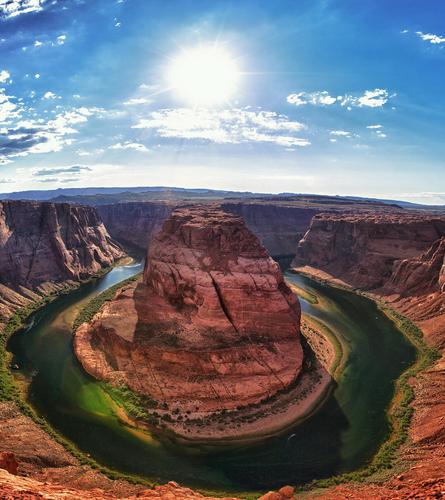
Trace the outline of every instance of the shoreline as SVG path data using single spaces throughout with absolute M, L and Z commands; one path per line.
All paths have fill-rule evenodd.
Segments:
M 257 443 L 282 434 L 303 422 L 319 410 L 330 396 L 344 364 L 348 351 L 344 347 L 344 342 L 324 324 L 306 315 L 302 321 L 301 336 L 306 339 L 308 353 L 307 358 L 308 364 L 293 385 L 284 392 L 280 392 L 261 402 L 228 412 L 188 414 L 186 420 L 176 419 L 177 414 L 167 409 L 163 410 L 158 407 L 150 413 L 142 404 L 136 405 L 140 413 L 145 413 L 146 417 L 139 417 L 132 413 L 132 405 L 126 405 L 125 397 L 113 397 L 113 390 L 110 386 L 109 395 L 121 409 L 118 417 L 123 424 L 133 428 L 146 431 L 159 440 L 166 439 L 178 444 L 214 447 Z M 78 315 L 88 321 L 101 306 L 105 297 L 110 294 L 108 289 L 95 299 L 95 304 L 88 303 Z M 125 282 L 113 287 L 113 294 L 120 286 L 125 286 Z M 79 328 L 81 322 L 76 319 L 74 325 Z M 158 422 L 153 421 L 153 416 L 161 418 Z M 88 314 L 84 314 L 84 310 L 88 310 Z
M 47 432 L 50 438 L 59 443 L 69 452 L 83 464 L 88 466 L 93 469 L 101 472 L 112 479 L 121 479 L 126 480 L 134 484 L 144 484 L 148 486 L 153 486 L 156 482 L 129 474 L 121 473 L 102 466 L 76 448 L 74 444 L 68 441 L 51 428 L 47 422 L 41 417 L 35 413 L 33 409 L 27 403 L 22 401 L 21 408 L 28 407 L 22 412 L 28 415 L 31 410 L 34 414 L 33 419 L 43 430 Z M 299 488 L 300 491 L 313 492 L 317 489 L 347 482 L 366 481 L 376 480 L 375 473 L 381 473 L 387 467 L 375 465 L 373 460 L 370 465 L 363 469 L 358 470 L 348 474 L 315 481 L 305 486 Z M 311 275 L 307 273 L 302 273 L 313 279 L 317 280 L 328 285 L 353 291 L 352 287 L 344 287 L 338 284 L 334 284 Z M 390 408 L 392 414 L 397 410 L 398 404 L 403 398 L 398 398 L 396 393 Z M 391 436 L 383 443 L 381 448 L 374 457 L 375 459 L 382 449 L 389 444 L 391 445 Z M 401 378 L 407 374 L 405 371 L 397 381 L 396 391 L 400 393 L 401 389 L 399 386 Z M 211 491 L 204 488 L 196 488 L 196 490 L 207 494 Z M 417 366 L 424 358 L 419 354 L 418 362 L 415 365 Z M 212 491 L 213 494 L 222 495 L 222 491 Z M 248 494 L 244 493 L 243 499 L 254 493 L 250 491 Z M 367 297 L 375 302 L 379 305 L 378 301 L 373 297 Z M 386 309 L 392 310 L 387 304 L 381 306 Z M 393 314 L 403 316 L 393 310 Z M 364 296 L 366 295 L 357 291 L 355 292 Z M 402 445 L 397 444 L 397 450 Z M 403 334 L 402 328 L 399 328 Z M 392 407 L 396 404 L 396 408 Z M 415 347 L 419 350 L 418 346 Z
M 346 483 L 354 483 L 378 481 L 382 481 L 382 474 L 387 478 L 394 476 L 397 465 L 402 470 L 406 470 L 407 464 L 402 463 L 403 458 L 401 454 L 403 446 L 407 444 L 411 423 L 415 408 L 412 404 L 414 400 L 414 391 L 409 380 L 424 372 L 440 358 L 438 351 L 426 344 L 424 332 L 411 320 L 402 314 L 383 298 L 375 294 L 358 289 L 322 270 L 308 266 L 290 268 L 289 272 L 307 277 L 323 285 L 330 286 L 353 293 L 357 294 L 375 303 L 378 309 L 391 320 L 404 338 L 413 345 L 417 354 L 415 362 L 404 371 L 394 382 L 394 394 L 386 413 L 387 418 L 391 428 L 390 433 L 372 458 L 369 464 L 355 471 L 324 479 L 316 480 L 299 489 L 301 493 L 314 493 L 319 490 Z

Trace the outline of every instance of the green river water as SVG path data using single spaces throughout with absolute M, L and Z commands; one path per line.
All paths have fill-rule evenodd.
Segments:
M 14 370 L 15 378 L 29 382 L 29 401 L 52 426 L 98 462 L 116 470 L 163 482 L 174 480 L 189 486 L 228 491 L 262 490 L 289 484 L 299 484 L 359 468 L 369 461 L 389 432 L 386 413 L 394 392 L 394 383 L 401 373 L 414 362 L 416 354 L 414 348 L 372 301 L 353 293 L 318 283 L 303 276 L 287 273 L 286 278 L 319 299 L 314 305 L 300 298 L 303 313 L 311 315 L 342 336 L 349 349 L 349 356 L 335 390 L 317 413 L 300 425 L 261 444 L 241 447 L 226 447 L 211 452 L 194 447 L 176 445 L 165 440 L 159 441 L 147 433 L 135 430 L 121 423 L 115 413 L 115 406 L 99 384 L 85 373 L 73 355 L 71 325 L 82 306 L 93 296 L 140 271 L 141 264 L 114 268 L 109 274 L 54 302 L 35 314 L 28 328 L 14 335 L 7 346 L 14 356 L 12 365 L 17 364 L 20 369 Z

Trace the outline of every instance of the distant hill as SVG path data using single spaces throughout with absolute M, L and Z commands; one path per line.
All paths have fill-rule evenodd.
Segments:
M 144 193 L 143 199 L 172 199 L 197 198 L 218 198 L 230 196 L 237 197 L 246 197 L 258 195 L 254 193 L 196 188 L 195 189 L 158 186 L 146 187 L 98 187 L 76 188 L 61 188 L 50 190 L 37 190 L 21 191 L 9 193 L 0 193 L 0 199 L 7 200 L 35 200 L 40 201 L 51 200 L 72 201 L 72 197 L 107 196 L 119 195 L 126 199 L 133 194 Z
M 139 187 L 98 187 L 76 188 L 62 188 L 51 190 L 34 190 L 0 194 L 0 200 L 24 200 L 51 201 L 59 203 L 73 203 L 89 205 L 101 205 L 128 202 L 198 200 L 239 199 L 255 201 L 301 203 L 321 205 L 352 205 L 356 203 L 374 205 L 387 205 L 398 208 L 445 212 L 445 206 L 434 206 L 418 204 L 404 201 L 353 196 L 334 196 L 314 194 L 290 193 L 271 194 L 265 193 L 242 192 L 226 190 L 217 190 L 201 188 L 187 188 L 160 186 L 143 186 Z

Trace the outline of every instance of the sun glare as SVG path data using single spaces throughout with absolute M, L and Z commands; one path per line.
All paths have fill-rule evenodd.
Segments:
M 239 82 L 239 71 L 235 61 L 228 52 L 218 46 L 209 46 L 207 47 L 198 47 L 182 51 L 179 55 L 172 60 L 168 69 L 167 77 L 170 88 L 181 99 L 192 105 L 204 105 L 208 106 L 215 105 L 226 101 L 232 97 L 236 90 Z

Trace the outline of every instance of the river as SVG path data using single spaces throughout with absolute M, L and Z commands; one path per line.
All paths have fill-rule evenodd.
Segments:
M 245 447 L 230 447 L 211 452 L 159 440 L 145 432 L 127 426 L 118 419 L 116 406 L 98 382 L 84 372 L 74 356 L 72 349 L 72 324 L 80 309 L 95 295 L 139 272 L 142 264 L 117 267 L 106 275 L 57 300 L 34 315 L 28 328 L 12 336 L 7 347 L 14 356 L 12 364 L 20 367 L 12 372 L 22 386 L 26 384 L 29 403 L 59 432 L 100 463 L 114 469 L 162 482 L 173 480 L 189 486 L 236 492 L 268 489 L 288 484 L 298 484 L 356 469 L 369 461 L 389 432 L 386 411 L 394 394 L 394 383 L 403 371 L 414 362 L 416 355 L 414 348 L 372 301 L 356 294 L 316 282 L 304 276 L 287 273 L 286 278 L 317 299 L 308 301 L 300 297 L 303 314 L 311 315 L 342 337 L 348 346 L 349 356 L 333 393 L 319 411 L 305 422 L 264 443 Z

